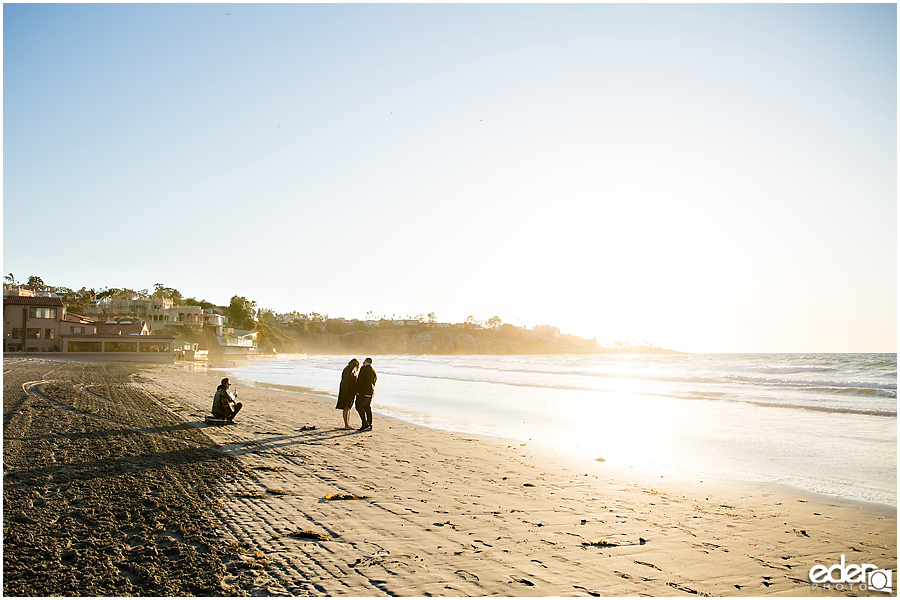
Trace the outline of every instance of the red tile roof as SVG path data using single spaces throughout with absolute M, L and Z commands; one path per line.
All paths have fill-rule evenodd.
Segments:
M 44 306 L 51 306 L 62 307 L 63 305 L 62 300 L 57 297 L 39 297 L 17 296 L 5 296 L 3 300 L 4 305 Z
M 123 323 L 108 323 L 96 322 L 94 325 L 96 326 L 98 335 L 127 335 L 140 334 L 143 330 L 144 322 L 131 323 L 127 324 Z
M 171 341 L 176 339 L 172 336 L 142 335 L 132 334 L 118 336 L 117 333 L 108 333 L 104 334 L 90 333 L 78 334 L 62 333 L 59 338 L 86 339 L 102 339 L 106 340 L 111 338 L 122 339 L 135 340 L 143 342 L 164 341 Z
M 94 320 L 84 316 L 69 312 L 64 320 L 66 322 L 76 323 L 83 324 L 92 324 L 96 322 Z

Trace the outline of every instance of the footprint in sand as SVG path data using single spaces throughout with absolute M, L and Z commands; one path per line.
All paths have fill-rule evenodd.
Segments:
M 573 586 L 573 588 L 582 590 L 594 597 L 601 597 L 604 595 L 601 591 L 593 590 L 589 589 L 582 586 Z
M 698 592 L 688 587 L 678 583 L 668 582 L 667 585 L 675 589 L 691 594 L 698 594 Z
M 166 558 L 173 562 L 176 562 L 182 558 L 178 549 L 174 547 L 169 547 L 164 550 L 163 553 Z
M 478 576 L 462 569 L 455 571 L 455 574 L 461 578 L 467 581 L 480 581 Z

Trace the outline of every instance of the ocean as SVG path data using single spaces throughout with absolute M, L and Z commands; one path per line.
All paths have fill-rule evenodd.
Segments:
M 665 355 L 417 356 L 407 355 L 373 356 L 378 379 L 373 407 L 377 434 L 379 414 L 440 430 L 492 436 L 540 446 L 566 455 L 699 476 L 788 484 L 820 493 L 892 505 L 897 504 L 897 354 L 679 354 Z M 351 357 L 286 355 L 208 371 L 231 375 L 239 385 L 265 384 L 308 389 L 333 406 L 343 368 Z M 340 411 L 335 411 L 334 426 L 341 424 Z

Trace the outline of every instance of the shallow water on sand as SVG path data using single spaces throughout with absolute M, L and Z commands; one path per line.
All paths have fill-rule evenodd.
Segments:
M 896 354 L 825 354 L 817 355 L 587 355 L 503 356 L 374 356 L 378 380 L 373 408 L 378 413 L 437 429 L 502 437 L 546 447 L 558 452 L 630 465 L 669 469 L 692 475 L 783 483 L 838 496 L 896 505 L 897 443 Z M 228 372 L 241 381 L 301 387 L 335 397 L 342 369 L 350 357 L 304 355 L 252 361 L 213 371 Z

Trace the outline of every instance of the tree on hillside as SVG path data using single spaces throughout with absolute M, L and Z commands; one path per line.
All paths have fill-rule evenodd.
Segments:
M 13 274 L 11 272 L 4 276 L 4 283 L 5 283 L 11 286 L 18 286 L 18 283 L 15 278 Z
M 354 329 L 354 327 L 343 322 L 343 319 L 330 318 L 325 320 L 323 331 L 326 333 L 336 335 L 342 335 Z
M 176 289 L 164 286 L 163 284 L 157 283 L 154 286 L 154 291 L 150 298 L 171 298 L 175 304 L 180 304 L 182 300 L 182 294 Z
M 470 315 L 465 319 L 464 325 L 468 328 L 474 328 L 482 324 L 476 319 L 474 315 Z
M 182 304 L 188 306 L 198 306 L 205 310 L 210 308 L 214 308 L 216 305 L 203 299 L 199 300 L 192 297 L 191 298 L 187 298 L 182 301 Z
M 428 323 L 433 325 L 436 321 L 436 317 L 435 312 L 432 311 L 427 314 Z
M 66 297 L 64 301 L 68 311 L 71 313 L 83 314 L 90 304 L 91 298 L 82 294 L 81 296 L 79 292 L 74 292 L 71 295 Z
M 487 320 L 485 323 L 486 326 L 492 329 L 496 329 L 500 327 L 503 323 L 499 317 L 495 315 Z
M 326 324 L 329 318 L 327 314 L 323 315 L 315 312 L 309 312 L 309 321 L 306 326 L 307 331 L 311 331 L 324 332 Z
M 27 283 L 23 287 L 30 290 L 34 291 L 38 291 L 43 290 L 46 286 L 43 280 L 37 276 L 33 275 L 29 277 Z
M 254 319 L 256 306 L 256 301 L 251 301 L 241 296 L 233 296 L 226 311 L 231 322 L 236 328 L 249 330 L 257 326 Z

